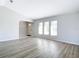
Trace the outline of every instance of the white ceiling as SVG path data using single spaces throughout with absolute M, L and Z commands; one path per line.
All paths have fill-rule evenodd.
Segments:
M 45 17 L 51 16 L 58 15 L 71 12 L 75 12 L 79 11 L 79 0 L 12 0 L 15 2 L 11 3 L 8 1 L 10 0 L 5 0 L 6 2 L 5 6 L 23 15 L 27 18 L 31 19 L 35 19 Z M 3 2 L 3 4 L 4 4 L 4 3 Z

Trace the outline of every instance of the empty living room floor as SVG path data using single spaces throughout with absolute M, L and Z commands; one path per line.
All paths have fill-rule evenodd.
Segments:
M 69 44 L 57 42 L 55 41 L 43 39 L 37 38 L 27 38 L 23 39 L 15 40 L 5 42 L 1 42 L 0 45 L 0 57 L 3 58 L 7 58 L 5 57 L 10 58 L 54 58 L 52 57 L 56 58 L 54 57 L 59 58 L 66 58 L 73 57 L 71 58 L 78 57 L 79 57 L 79 46 Z

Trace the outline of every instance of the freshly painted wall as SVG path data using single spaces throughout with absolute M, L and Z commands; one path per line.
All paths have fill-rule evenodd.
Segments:
M 19 24 L 19 36 L 20 40 L 21 38 L 25 38 L 27 35 L 27 22 L 25 21 L 20 21 Z
M 62 16 L 58 16 L 57 18 L 58 22 L 58 39 L 56 40 L 65 42 L 79 45 L 79 13 L 77 12 L 78 13 L 68 14 Z
M 27 22 L 27 35 L 32 35 L 32 22 Z
M 0 41 L 6 41 L 10 40 L 19 39 L 19 20 L 23 19 L 22 16 L 15 12 L 5 7 L 1 6 L 0 7 Z
M 57 40 L 58 41 L 70 43 L 79 45 L 79 13 L 77 12 L 78 13 L 65 14 L 57 16 L 45 18 L 39 19 L 34 21 L 33 26 L 33 35 L 37 37 L 41 37 L 53 40 Z M 54 39 L 53 35 L 52 38 L 49 34 L 48 36 L 43 35 L 39 35 L 38 32 L 38 24 L 39 22 L 43 22 L 47 21 L 51 22 L 53 20 L 57 20 L 58 22 L 58 30 L 57 28 L 58 36 L 54 38 L 56 39 Z

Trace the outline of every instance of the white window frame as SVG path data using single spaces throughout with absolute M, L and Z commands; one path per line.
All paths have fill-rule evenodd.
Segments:
M 47 22 L 44 22 L 44 35 L 49 35 L 49 21 L 45 21 Z
M 51 36 L 57 36 L 57 20 L 53 20 L 55 21 L 51 21 L 50 33 Z
M 38 34 L 42 35 L 43 33 L 43 22 L 39 22 L 38 25 Z

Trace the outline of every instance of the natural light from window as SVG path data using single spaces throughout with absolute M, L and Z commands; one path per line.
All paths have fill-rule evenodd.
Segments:
M 39 34 L 43 34 L 43 23 L 41 21 L 38 25 L 38 32 Z
M 47 21 L 48 22 L 44 22 L 44 35 L 49 35 L 49 22 Z
M 51 21 L 51 35 L 53 36 L 57 36 L 57 21 Z

